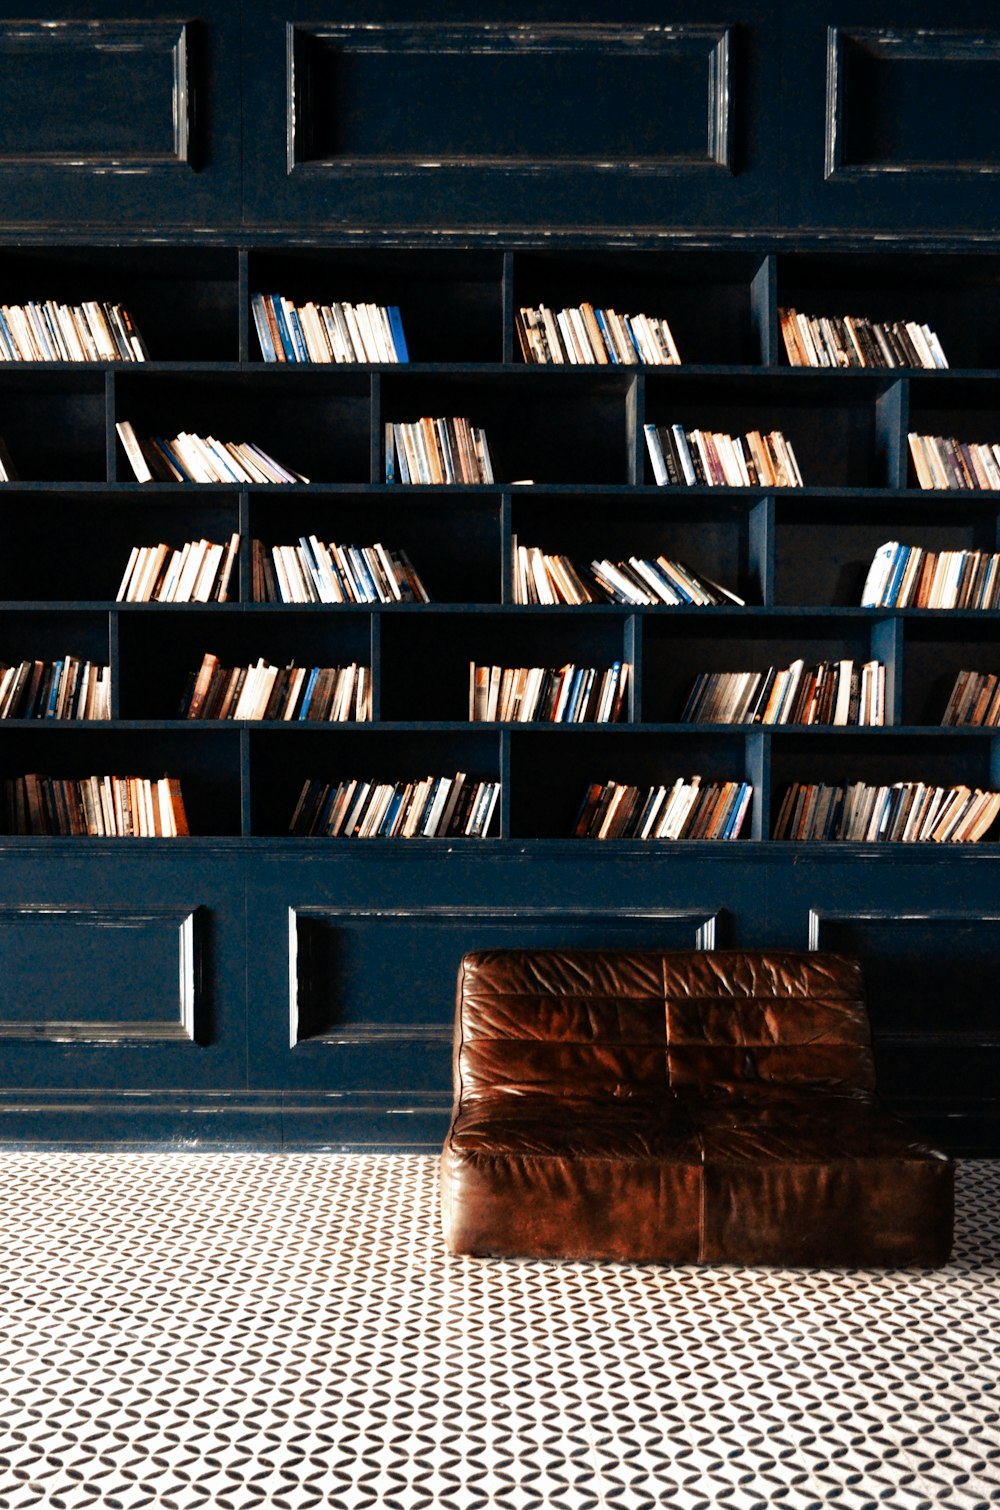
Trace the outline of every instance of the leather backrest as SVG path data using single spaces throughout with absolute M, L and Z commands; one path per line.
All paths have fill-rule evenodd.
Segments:
M 665 1037 L 661 955 L 640 952 L 507 950 L 473 953 L 463 959 L 459 980 L 459 1009 L 456 1038 L 456 1086 L 466 1095 L 503 1091 L 585 1096 L 628 1096 L 666 1092 Z
M 749 1083 L 814 1084 L 830 1087 L 871 1090 L 875 1083 L 869 1023 L 859 962 L 831 954 L 733 951 L 668 953 L 663 956 L 669 1080 L 673 1089 Z
M 744 951 L 593 951 L 502 950 L 467 954 L 460 973 L 455 1052 L 456 1091 L 460 1097 L 502 1091 L 563 1096 L 636 1096 L 732 1085 L 814 1085 L 867 1090 L 874 1089 L 874 1069 L 860 967 L 856 961 L 830 954 Z

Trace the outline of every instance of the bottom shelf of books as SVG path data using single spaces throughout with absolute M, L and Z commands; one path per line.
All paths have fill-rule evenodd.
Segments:
M 179 723 L 9 720 L 0 743 L 0 830 L 9 836 L 395 839 L 693 843 L 814 841 L 976 843 L 1000 837 L 1000 738 L 992 727 L 969 724 L 945 728 L 590 724 L 509 725 L 465 723 L 416 728 L 373 724 L 361 722 Z M 963 706 L 991 706 L 996 680 L 971 671 L 962 686 Z

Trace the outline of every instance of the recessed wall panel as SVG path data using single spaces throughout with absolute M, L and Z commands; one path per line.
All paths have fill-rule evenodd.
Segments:
M 983 33 L 900 27 L 876 29 L 829 28 L 828 43 L 827 177 L 843 174 L 910 174 L 923 172 L 1000 173 L 1000 37 Z
M 73 1042 L 190 1041 L 195 1037 L 197 974 L 195 913 L 164 908 L 132 911 L 126 908 L 64 908 L 40 906 L 0 909 L 0 1038 Z
M 57 163 L 80 170 L 128 171 L 149 164 L 187 164 L 192 145 L 191 27 L 176 21 L 24 21 L 0 25 L 0 92 L 4 101 L 0 119 L 0 163 L 23 162 Z
M 728 167 L 731 93 L 730 34 L 724 27 L 695 25 L 668 26 L 427 23 L 289 27 L 291 166 L 308 163 L 342 167 L 471 164 L 543 167 L 634 165 L 711 169 Z

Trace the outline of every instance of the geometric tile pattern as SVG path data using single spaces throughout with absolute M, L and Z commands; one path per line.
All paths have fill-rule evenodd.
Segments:
M 943 1271 L 783 1270 L 448 1260 L 437 1227 L 437 1162 L 432 1156 L 9 1150 L 0 1153 L 0 1296 L 0 1504 L 1 1510 L 166 1507 L 171 1510 L 332 1507 L 597 1510 L 696 1509 L 989 1510 L 1000 1502 L 1000 1164 L 968 1163 L 960 1167 L 956 1257 Z

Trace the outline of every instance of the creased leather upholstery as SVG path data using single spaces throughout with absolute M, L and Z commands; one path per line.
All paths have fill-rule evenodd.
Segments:
M 441 1161 L 445 1240 L 453 1253 L 725 1263 L 928 1264 L 944 1262 L 951 1248 L 953 1167 L 879 1107 L 860 966 L 844 957 L 813 953 L 579 951 L 482 951 L 462 961 L 455 1041 L 455 1111 Z

